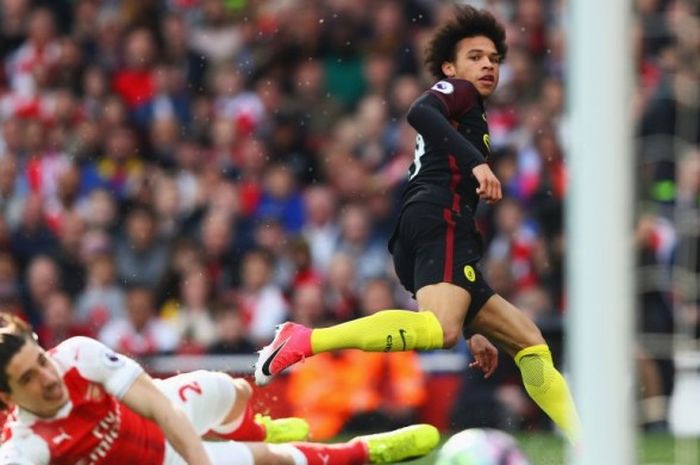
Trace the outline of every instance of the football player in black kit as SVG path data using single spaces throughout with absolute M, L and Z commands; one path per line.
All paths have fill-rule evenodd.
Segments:
M 313 329 L 289 322 L 281 325 L 273 341 L 261 351 L 256 367 L 256 382 L 264 385 L 277 373 L 304 358 L 318 353 L 347 348 L 376 351 L 428 350 L 455 346 L 465 329 L 476 334 L 468 340 L 476 361 L 471 365 L 482 369 L 488 377 L 495 368 L 495 350 L 489 339 L 513 357 L 521 372 L 526 391 L 572 441 L 576 443 L 579 421 L 566 381 L 553 365 L 550 351 L 539 329 L 527 316 L 492 290 L 483 278 L 478 266 L 482 252 L 481 238 L 475 226 L 474 215 L 479 200 L 497 202 L 502 199 L 501 185 L 487 163 L 490 151 L 489 134 L 484 102 L 495 90 L 499 79 L 499 69 L 507 51 L 504 28 L 489 12 L 466 6 L 456 8 L 454 19 L 436 30 L 428 46 L 425 64 L 438 81 L 413 103 L 407 115 L 408 122 L 417 130 L 415 158 L 411 167 L 397 227 L 389 244 L 400 281 L 415 296 L 420 311 L 389 310 L 327 328 Z

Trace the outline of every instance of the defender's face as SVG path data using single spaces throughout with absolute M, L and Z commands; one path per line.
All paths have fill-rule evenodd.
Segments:
M 67 389 L 55 364 L 41 347 L 28 340 L 9 362 L 6 368 L 10 393 L 0 392 L 0 397 L 6 404 L 17 405 L 41 417 L 53 417 L 58 411 L 69 399 Z
M 444 62 L 441 68 L 447 77 L 468 80 L 474 85 L 481 96 L 485 98 L 491 95 L 496 88 L 499 80 L 500 63 L 502 58 L 498 52 L 493 41 L 485 36 L 463 38 L 457 45 L 454 62 Z

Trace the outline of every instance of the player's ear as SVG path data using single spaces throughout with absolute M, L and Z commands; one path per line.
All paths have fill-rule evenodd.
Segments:
M 441 67 L 444 74 L 449 78 L 454 77 L 455 73 L 455 67 L 453 63 L 451 62 L 443 62 L 442 66 Z
M 14 402 L 12 396 L 9 392 L 7 392 L 0 390 L 0 410 L 3 410 L 11 408 L 14 404 Z

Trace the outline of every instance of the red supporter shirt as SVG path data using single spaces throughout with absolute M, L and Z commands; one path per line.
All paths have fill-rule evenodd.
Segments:
M 163 433 L 157 425 L 132 411 L 120 400 L 143 370 L 135 361 L 113 351 L 99 342 L 85 337 L 74 337 L 63 342 L 48 352 L 62 374 L 69 393 L 69 402 L 52 418 L 42 418 L 18 407 L 9 415 L 2 432 L 2 445 L 0 449 L 0 464 L 7 465 L 120 465 L 131 463 L 138 464 L 163 464 L 165 441 Z

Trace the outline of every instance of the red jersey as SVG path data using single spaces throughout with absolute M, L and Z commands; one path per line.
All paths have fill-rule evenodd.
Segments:
M 166 437 L 156 424 L 132 411 L 120 400 L 143 370 L 135 361 L 113 351 L 96 340 L 85 337 L 74 337 L 63 342 L 47 353 L 56 365 L 68 389 L 69 400 L 53 418 L 44 418 L 18 407 L 9 415 L 3 429 L 0 451 L 0 464 L 7 465 L 120 465 L 129 463 L 146 464 L 163 464 Z

